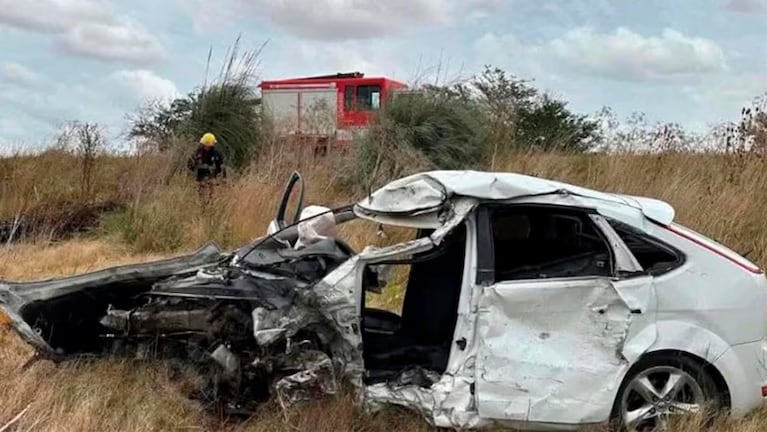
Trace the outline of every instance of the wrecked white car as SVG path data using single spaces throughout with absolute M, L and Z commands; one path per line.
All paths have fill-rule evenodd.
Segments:
M 465 428 L 504 424 L 523 429 L 570 428 L 614 419 L 631 430 L 662 426 L 671 415 L 697 412 L 711 404 L 741 415 L 761 405 L 767 393 L 767 279 L 757 266 L 730 250 L 673 222 L 674 209 L 653 199 L 610 194 L 518 174 L 435 170 L 394 181 L 352 206 L 325 213 L 313 208 L 300 223 L 286 226 L 282 220 L 296 177 L 292 178 L 269 236 L 228 255 L 211 246 L 183 258 L 111 269 L 75 277 L 30 283 L 0 283 L 0 305 L 20 335 L 44 357 L 56 360 L 79 354 L 170 356 L 210 368 L 217 394 L 237 410 L 273 395 L 286 404 L 336 390 L 343 381 L 353 385 L 362 403 L 373 408 L 389 403 L 414 408 L 436 427 Z M 408 243 L 356 252 L 333 234 L 336 225 L 358 218 L 381 224 L 417 228 L 418 236 Z M 379 291 L 385 267 L 404 266 L 409 269 L 401 315 L 368 307 L 366 293 Z

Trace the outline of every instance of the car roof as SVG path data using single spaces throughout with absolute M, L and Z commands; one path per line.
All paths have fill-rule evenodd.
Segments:
M 507 201 L 528 198 L 538 198 L 567 196 L 573 198 L 579 204 L 607 214 L 633 212 L 662 225 L 669 225 L 674 221 L 675 209 L 666 202 L 651 198 L 603 192 L 562 182 L 522 174 L 506 172 L 490 172 L 466 170 L 460 171 L 440 170 L 423 172 L 392 181 L 358 203 L 357 208 L 367 215 L 410 216 L 433 212 L 443 207 L 446 202 L 456 197 L 466 197 L 484 201 Z

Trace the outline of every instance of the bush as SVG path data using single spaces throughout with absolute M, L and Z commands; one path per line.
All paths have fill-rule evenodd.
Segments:
M 503 70 L 487 66 L 484 72 L 465 82 L 449 86 L 425 86 L 410 92 L 397 94 L 380 113 L 375 123 L 359 144 L 359 156 L 355 181 L 369 188 L 375 183 L 415 171 L 427 169 L 460 169 L 473 168 L 482 164 L 494 170 L 499 155 L 520 150 L 559 150 L 583 152 L 602 140 L 598 122 L 570 111 L 565 103 L 537 90 L 526 81 L 507 74 Z
M 130 245 L 137 252 L 146 252 L 150 251 L 163 252 L 174 251 L 183 245 L 183 226 L 173 213 L 165 211 L 159 203 L 133 206 L 117 212 L 112 213 L 104 217 L 102 221 L 102 231 L 103 235 L 115 237 L 119 241 Z
M 483 113 L 476 102 L 454 89 L 430 87 L 416 93 L 404 93 L 393 98 L 382 111 L 367 133 L 358 144 L 357 179 L 369 188 L 375 183 L 425 169 L 459 169 L 479 166 L 484 152 L 485 123 Z

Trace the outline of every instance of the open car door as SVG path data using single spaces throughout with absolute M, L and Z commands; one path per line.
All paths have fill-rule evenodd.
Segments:
M 281 197 L 277 213 L 274 218 L 270 223 L 267 230 L 267 235 L 273 234 L 283 229 L 290 224 L 298 222 L 303 207 L 304 193 L 304 184 L 302 176 L 296 171 L 294 171 L 286 184 Z M 295 185 L 300 182 L 300 189 L 299 196 L 294 215 L 293 220 L 289 221 L 286 220 L 287 210 Z

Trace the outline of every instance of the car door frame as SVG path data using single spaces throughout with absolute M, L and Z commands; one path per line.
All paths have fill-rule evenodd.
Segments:
M 652 276 L 643 271 L 631 252 L 605 218 L 592 209 L 578 208 L 571 206 L 522 202 L 502 204 L 496 203 L 487 203 L 478 207 L 476 214 L 476 268 L 474 288 L 479 292 L 477 297 L 481 299 L 485 296 L 485 290 L 490 290 L 500 285 L 513 288 L 517 286 L 530 285 L 560 284 L 564 281 L 587 280 L 599 281 L 611 285 L 625 309 L 624 313 L 630 313 L 632 320 L 644 321 L 646 325 L 654 320 L 655 299 Z M 492 212 L 497 208 L 509 208 L 511 207 L 538 208 L 543 207 L 581 212 L 589 217 L 595 228 L 604 238 L 610 252 L 613 273 L 607 277 L 553 278 L 549 280 L 533 279 L 495 282 L 495 254 L 492 221 Z M 483 390 L 481 380 L 482 344 L 485 343 L 482 333 L 482 307 L 481 300 L 477 303 L 477 327 L 478 341 L 476 363 L 475 402 L 480 415 L 485 417 L 490 413 L 493 420 L 528 421 L 546 423 L 561 423 L 574 424 L 605 420 L 612 405 L 617 387 L 629 365 L 628 360 L 612 371 L 614 376 L 610 385 L 603 391 L 604 395 L 599 397 L 599 406 L 589 412 L 576 413 L 571 410 L 545 410 L 535 414 L 529 406 L 526 413 L 519 412 L 509 412 L 502 416 L 494 415 L 493 410 L 483 410 Z M 651 346 L 654 340 L 641 340 L 628 347 L 616 346 L 617 354 L 622 354 L 623 347 L 633 353 L 640 353 Z M 630 325 L 625 334 L 626 338 L 635 333 Z M 512 407 L 512 400 L 507 400 L 507 407 Z

